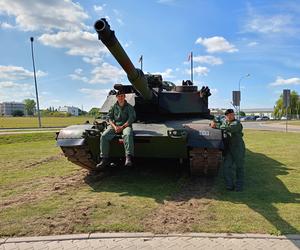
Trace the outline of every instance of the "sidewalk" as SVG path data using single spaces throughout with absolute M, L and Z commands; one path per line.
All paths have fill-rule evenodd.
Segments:
M 288 250 L 295 249 L 300 249 L 300 235 L 275 236 L 262 234 L 218 234 L 200 233 L 174 234 L 162 235 L 147 233 L 94 233 L 92 234 L 66 235 L 33 237 L 13 238 L 0 239 L 0 250 L 27 249 L 41 250 L 44 249 L 93 249 L 141 249 L 145 250 L 156 249 L 236 249 L 240 250 L 245 249 L 275 249 L 281 249 Z

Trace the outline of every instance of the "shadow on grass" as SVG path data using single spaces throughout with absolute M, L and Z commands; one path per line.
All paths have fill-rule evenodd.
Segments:
M 161 161 L 147 160 L 147 162 L 136 162 L 134 167 L 129 168 L 121 167 L 112 167 L 104 172 L 104 179 L 102 174 L 90 174 L 85 177 L 85 182 L 92 188 L 94 192 L 110 192 L 117 193 L 121 196 L 137 196 L 153 198 L 158 203 L 163 203 L 164 200 L 169 199 L 172 194 L 178 191 L 184 179 L 183 169 L 176 161 Z
M 278 233 L 300 233 L 299 229 L 296 228 L 287 221 L 281 217 L 275 205 L 278 204 L 286 204 L 299 203 L 300 199 L 300 193 L 291 193 L 279 177 L 283 175 L 292 174 L 285 165 L 263 154 L 257 153 L 247 150 L 245 167 L 246 177 L 245 191 L 241 192 L 232 192 L 226 191 L 221 175 L 217 178 L 188 178 L 184 171 L 178 171 L 178 164 L 170 162 L 147 162 L 147 164 L 137 166 L 135 169 L 116 169 L 106 178 L 100 180 L 95 176 L 90 175 L 85 178 L 86 183 L 92 187 L 95 192 L 110 192 L 119 193 L 120 196 L 140 196 L 153 198 L 156 202 L 161 203 L 166 200 L 177 202 L 188 201 L 193 198 L 199 199 L 204 198 L 227 201 L 244 204 L 261 215 L 275 227 Z
M 219 183 L 216 188 L 215 197 L 216 199 L 229 201 L 235 203 L 239 203 L 246 204 L 247 206 L 261 215 L 275 227 L 278 233 L 299 233 L 300 231 L 280 216 L 279 212 L 275 205 L 278 204 L 290 204 L 295 203 L 299 204 L 300 200 L 300 194 L 290 192 L 284 183 L 281 181 L 280 176 L 291 174 L 293 174 L 292 169 L 287 168 L 285 165 L 263 154 L 257 153 L 247 150 L 246 155 L 245 167 L 246 171 L 246 180 L 245 191 L 240 193 L 224 191 L 224 185 Z

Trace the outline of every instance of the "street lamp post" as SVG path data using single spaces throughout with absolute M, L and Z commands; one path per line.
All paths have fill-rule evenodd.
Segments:
M 242 76 L 239 80 L 238 86 L 238 90 L 240 94 L 239 93 L 240 97 L 239 101 L 238 114 L 238 121 L 240 118 L 240 111 L 241 111 L 240 107 L 241 103 L 240 105 L 241 101 L 241 97 L 240 84 L 242 80 L 243 79 L 250 76 L 249 72 L 247 75 Z
M 36 98 L 37 104 L 38 118 L 39 124 L 39 128 L 41 128 L 41 119 L 40 115 L 39 102 L 38 93 L 37 84 L 36 75 L 35 64 L 34 57 L 33 48 L 33 44 L 34 38 L 32 37 L 30 37 L 31 45 L 32 62 L 33 62 L 34 78 L 35 86 Z

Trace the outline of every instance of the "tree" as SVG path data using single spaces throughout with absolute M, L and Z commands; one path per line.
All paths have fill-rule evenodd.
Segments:
M 240 111 L 239 114 L 241 117 L 247 116 L 246 115 L 244 111 Z
M 88 113 L 91 117 L 92 116 L 96 117 L 100 115 L 100 109 L 98 108 L 93 107 Z
M 298 93 L 296 91 L 292 91 L 291 93 L 290 102 L 290 106 L 288 109 L 288 114 L 290 114 L 295 117 L 295 116 L 299 117 L 300 113 L 300 101 Z M 277 118 L 279 118 L 283 116 L 286 116 L 286 109 L 283 105 L 283 94 L 281 94 L 279 98 L 276 102 L 274 109 L 274 116 Z
M 21 110 L 14 110 L 12 113 L 13 118 L 14 117 L 18 117 L 17 116 L 19 117 L 24 116 L 24 112 Z
M 34 112 L 36 108 L 36 104 L 34 100 L 30 99 L 26 99 L 23 101 L 25 105 L 25 109 L 27 113 L 27 115 L 34 115 Z

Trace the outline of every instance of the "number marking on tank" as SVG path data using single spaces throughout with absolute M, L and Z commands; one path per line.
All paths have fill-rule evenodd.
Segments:
M 199 135 L 204 136 L 209 136 L 209 131 L 204 130 L 200 130 L 199 133 Z

